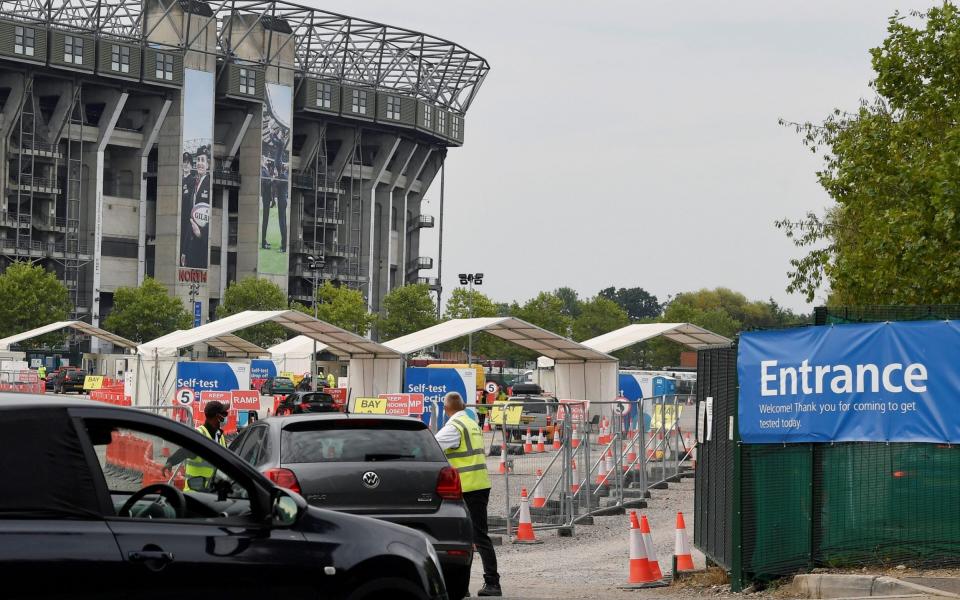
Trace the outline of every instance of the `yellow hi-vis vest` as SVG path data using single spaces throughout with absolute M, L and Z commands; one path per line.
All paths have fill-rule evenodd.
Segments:
M 444 450 L 449 463 L 457 470 L 460 477 L 463 493 L 490 488 L 491 483 L 487 470 L 482 431 L 477 423 L 469 415 L 464 414 L 454 418 L 450 421 L 460 431 L 460 444 L 455 448 Z
M 213 476 L 215 471 L 215 467 L 198 456 L 195 456 L 185 461 L 185 475 L 186 481 L 184 487 L 184 491 L 191 491 L 188 483 L 190 478 L 197 477 L 202 477 L 206 485 Z M 209 433 L 205 425 L 201 425 L 195 429 L 209 439 L 214 440 L 213 436 Z M 226 436 L 221 435 L 219 442 L 221 446 L 227 448 Z

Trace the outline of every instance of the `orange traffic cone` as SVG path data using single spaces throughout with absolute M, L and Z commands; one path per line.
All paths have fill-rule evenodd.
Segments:
M 553 442 L 552 447 L 554 451 L 559 451 L 562 447 L 561 437 L 562 425 L 558 424 L 554 427 L 553 438 Z
M 580 490 L 581 474 L 575 459 L 572 459 L 572 466 L 573 480 L 571 483 L 571 494 L 577 494 Z
M 631 524 L 629 542 L 629 573 L 628 584 L 642 584 L 656 581 L 651 572 L 647 556 L 647 553 L 637 516 L 636 511 L 631 511 Z
M 515 543 L 532 544 L 543 543 L 536 539 L 532 524 L 526 488 L 522 488 L 521 493 L 519 518 L 519 522 L 516 533 L 516 536 L 513 541 Z
M 528 454 L 533 452 L 531 437 L 531 431 L 528 426 L 524 440 L 524 453 Z
M 482 431 L 485 432 L 492 432 L 490 424 L 489 418 L 485 419 Z
M 543 508 L 546 504 L 546 499 L 543 494 L 542 489 L 542 482 L 543 474 L 541 469 L 537 468 L 536 473 L 537 479 L 533 491 L 532 507 L 537 508 Z
M 504 442 L 501 446 L 501 453 L 499 465 L 499 474 L 505 474 L 508 468 L 506 459 L 507 453 L 506 443 Z
M 539 430 L 535 452 L 542 453 L 546 451 L 545 446 L 545 440 L 544 435 L 543 428 L 539 428 Z
M 663 576 L 652 540 L 652 536 L 647 518 L 644 514 L 641 519 L 641 524 L 640 529 L 647 552 L 648 563 L 650 568 L 651 573 L 655 580 L 661 580 Z
M 576 424 L 574 422 L 573 427 L 573 433 L 571 442 L 574 449 L 577 449 L 580 445 L 581 441 L 580 437 L 580 433 L 578 429 Z
M 684 519 L 682 512 L 678 512 L 676 522 L 675 558 L 678 571 L 690 571 L 694 570 L 694 566 L 691 553 L 690 545 L 686 530 Z
M 637 460 L 637 455 L 634 443 L 632 439 L 627 438 L 631 440 L 627 442 L 627 449 L 626 460 L 623 466 L 623 472 L 629 471 L 633 462 Z
M 607 422 L 606 418 L 603 418 L 600 423 L 600 429 L 598 438 L 597 443 L 602 445 L 609 443 L 610 440 L 607 431 Z

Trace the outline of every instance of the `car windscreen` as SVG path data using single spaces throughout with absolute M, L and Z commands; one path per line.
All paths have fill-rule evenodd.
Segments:
M 278 377 L 273 380 L 273 384 L 276 386 L 293 386 L 293 381 L 288 378 L 284 378 Z
M 421 462 L 444 462 L 446 458 L 430 431 L 417 422 L 366 420 L 343 420 L 293 422 L 285 426 L 281 438 L 281 463 L 410 461 Z

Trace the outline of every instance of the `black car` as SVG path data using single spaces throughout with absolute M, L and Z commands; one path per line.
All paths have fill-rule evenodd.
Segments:
M 304 392 L 300 391 L 287 395 L 277 407 L 276 415 L 286 415 L 310 413 L 342 412 L 342 407 L 336 401 L 332 395 L 324 392 Z
M 57 372 L 50 378 L 47 379 L 46 388 L 58 394 L 64 394 L 68 392 L 72 392 L 83 393 L 86 374 L 84 371 L 77 369 L 65 369 Z
M 403 417 L 333 413 L 272 417 L 248 428 L 230 447 L 244 459 L 280 484 L 298 490 L 311 505 L 354 514 L 371 516 L 427 533 L 439 555 L 450 598 L 463 598 L 467 593 L 473 556 L 471 520 L 463 499 L 458 473 L 450 465 L 435 438 L 422 421 Z
M 381 521 L 311 507 L 298 493 L 282 489 L 237 456 L 189 428 L 147 411 L 85 401 L 2 393 L 0 402 L 0 579 L 4 586 L 3 597 L 136 598 L 352 598 L 447 599 L 437 554 L 424 534 Z M 178 488 L 183 455 L 211 464 L 211 474 L 189 479 L 186 492 Z M 274 480 L 283 480 L 275 473 L 267 473 Z
M 272 378 L 268 378 L 261 386 L 260 391 L 262 395 L 281 395 L 293 393 L 295 391 L 295 387 L 293 381 L 286 377 L 274 377 Z

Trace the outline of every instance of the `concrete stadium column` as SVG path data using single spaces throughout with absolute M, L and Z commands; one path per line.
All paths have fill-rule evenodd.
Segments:
M 10 92 L 0 114 L 0 156 L 6 157 L 10 135 L 18 113 L 25 91 L 26 75 L 19 73 L 7 72 L 0 75 L 0 87 L 9 88 Z M 9 162 L 3 159 L 0 163 L 0 181 L 5 182 L 9 181 Z M 0 208 L 0 215 L 5 215 L 7 211 L 7 203 L 3 202 Z
M 398 269 L 401 274 L 399 285 L 402 286 L 408 283 L 407 269 L 410 258 L 415 255 L 416 249 L 410 248 L 408 231 L 411 223 L 408 218 L 408 214 L 410 207 L 409 198 L 420 174 L 433 154 L 434 148 L 427 146 L 420 146 L 415 153 L 409 164 L 401 187 L 402 203 L 402 222 L 400 234 L 401 241 L 398 245 L 400 249 L 400 256 L 398 256 Z
M 84 103 L 104 102 L 104 108 L 99 121 L 91 181 L 94 186 L 94 202 L 91 206 L 93 213 L 93 261 L 92 284 L 93 301 L 91 305 L 91 324 L 97 328 L 100 323 L 100 303 L 103 221 L 104 154 L 119 117 L 129 96 L 128 93 L 105 89 L 98 89 L 84 96 Z M 100 351 L 101 341 L 94 336 L 91 340 L 91 352 L 96 353 Z
M 380 260 L 378 303 L 395 286 L 396 281 L 391 282 L 391 275 L 394 265 L 397 265 L 397 256 L 406 234 L 402 229 L 404 220 L 402 196 L 398 188 L 401 176 L 409 164 L 418 146 L 415 142 L 408 140 L 403 140 L 398 148 L 391 166 L 389 180 L 382 186 L 385 197 L 384 205 L 389 207 L 386 213 L 386 221 L 384 229 L 384 239 L 381 243 L 387 246 L 386 260 Z M 397 230 L 393 229 L 396 222 Z
M 374 267 L 379 255 L 375 250 L 378 238 L 377 231 L 377 207 L 379 207 L 381 218 L 389 219 L 384 210 L 389 211 L 389 202 L 385 202 L 383 197 L 378 198 L 377 190 L 387 166 L 392 158 L 400 142 L 399 136 L 381 135 L 374 139 L 377 149 L 370 179 L 364 183 L 361 194 L 364 200 L 369 198 L 370 208 L 365 215 L 364 224 L 368 226 L 367 231 L 368 235 L 366 271 L 368 279 L 367 284 L 367 294 L 368 310 L 375 311 L 378 307 L 375 297 L 375 291 L 380 290 L 374 276 L 380 272 Z M 364 248 L 361 248 L 361 267 L 363 264 L 363 254 Z
M 143 108 L 146 112 L 146 120 L 142 129 L 144 137 L 143 143 L 138 153 L 140 168 L 140 174 L 134 178 L 134 184 L 139 198 L 138 227 L 138 252 L 137 283 L 141 286 L 145 278 L 146 256 L 147 206 L 147 186 L 142 175 L 147 172 L 149 155 L 160 134 L 165 122 L 166 116 L 173 104 L 173 100 L 151 97 L 139 99 L 134 103 L 128 100 L 128 105 Z

